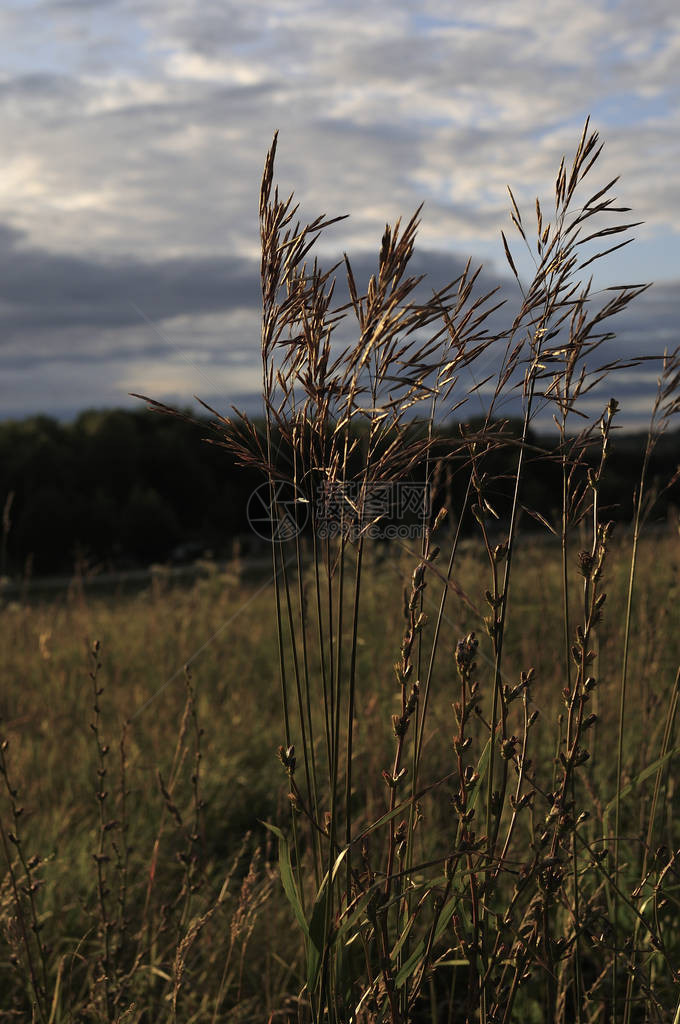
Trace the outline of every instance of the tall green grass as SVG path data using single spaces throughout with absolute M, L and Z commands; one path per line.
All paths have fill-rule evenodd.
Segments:
M 346 303 L 335 299 L 335 274 L 313 260 L 313 247 L 333 220 L 297 223 L 297 207 L 274 187 L 275 142 L 267 158 L 261 192 L 264 430 L 244 416 L 215 420 L 216 439 L 264 474 L 272 520 L 272 590 L 239 588 L 214 576 L 187 593 L 158 588 L 145 600 L 91 605 L 75 590 L 66 609 L 5 608 L 7 678 L 24 675 L 26 687 L 9 687 L 5 715 L 13 744 L 0 765 L 6 785 L 1 828 L 7 871 L 3 891 L 8 1010 L 42 1020 L 128 1020 L 473 1021 L 677 1021 L 680 1017 L 677 823 L 671 805 L 678 686 L 677 537 L 643 540 L 659 484 L 647 478 L 654 443 L 679 409 L 679 350 L 664 359 L 635 503 L 632 545 L 616 539 L 600 496 L 620 412 L 613 398 L 590 420 L 587 401 L 634 364 L 610 356 L 611 322 L 645 287 L 627 285 L 596 295 L 586 268 L 628 240 L 610 184 L 587 187 L 601 147 L 587 124 L 572 160 L 558 168 L 550 220 L 539 202 L 532 233 L 511 193 L 511 220 L 534 265 L 527 284 L 504 234 L 503 243 L 519 300 L 499 332 L 497 294 L 478 294 L 479 274 L 471 269 L 426 300 L 409 270 L 418 220 L 385 228 L 374 275 L 361 287 L 345 256 Z M 414 479 L 424 482 L 411 539 L 385 547 L 374 540 L 387 525 L 375 497 Z M 563 481 L 550 518 L 524 504 L 523 476 L 534 459 L 559 465 Z M 488 397 L 485 416 L 444 448 L 436 424 L 453 407 L 463 423 L 481 394 Z M 515 454 L 509 499 L 494 477 L 494 455 L 503 447 Z M 549 409 L 555 418 L 553 443 L 532 443 L 531 425 Z M 501 419 L 508 399 L 522 399 L 520 435 Z M 479 389 L 461 383 L 490 359 L 498 372 Z M 546 543 L 528 542 L 521 524 L 538 518 Z M 447 476 L 460 499 L 448 515 L 441 485 Z M 178 701 L 185 651 L 199 651 Z M 90 642 L 86 669 L 75 669 L 83 636 Z M 35 715 L 36 695 L 47 693 L 49 707 Z

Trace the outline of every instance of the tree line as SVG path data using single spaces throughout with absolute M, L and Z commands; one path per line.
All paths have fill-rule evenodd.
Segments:
M 147 411 L 88 410 L 67 424 L 44 415 L 0 424 L 0 501 L 4 505 L 0 575 L 66 573 L 78 567 L 127 568 L 182 558 L 208 550 L 219 557 L 229 554 L 235 538 L 242 538 L 245 548 L 258 546 L 246 516 L 249 497 L 262 480 L 257 471 L 238 465 L 229 451 L 205 440 L 217 439 L 207 419 L 194 422 Z M 613 519 L 630 520 L 645 443 L 644 435 L 618 434 L 613 443 L 606 470 L 603 497 Z M 526 508 L 549 521 L 561 502 L 561 465 L 542 456 L 539 436 L 533 438 L 535 452 L 527 467 L 522 500 Z M 489 490 L 502 510 L 509 498 L 508 482 L 512 475 L 513 449 L 506 446 L 488 455 Z M 662 488 L 675 469 L 680 451 L 680 430 L 664 436 L 654 450 L 649 472 Z M 435 475 L 439 488 L 434 507 L 446 503 L 455 515 L 460 509 L 465 478 L 464 459 Z M 680 503 L 678 484 L 662 493 L 652 515 L 663 520 L 674 503 Z M 447 440 L 461 437 L 458 423 L 440 427 L 434 456 L 446 457 Z M 525 517 L 526 528 L 542 528 L 535 515 Z

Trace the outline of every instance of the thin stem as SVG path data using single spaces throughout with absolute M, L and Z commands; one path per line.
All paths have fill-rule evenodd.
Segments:
M 363 530 L 358 540 L 356 560 L 354 598 L 352 617 L 352 634 L 348 691 L 347 724 L 347 754 L 345 800 L 346 814 L 346 826 L 345 839 L 348 850 L 346 857 L 346 896 L 348 906 L 351 900 L 351 875 L 352 871 L 351 854 L 352 830 L 351 809 L 352 787 L 352 767 L 355 697 L 357 643 L 359 619 L 362 562 L 364 546 L 364 536 Z
M 631 561 L 627 592 L 623 652 L 619 698 L 616 783 L 614 826 L 614 833 L 617 838 L 614 851 L 614 878 L 618 881 L 620 858 L 619 846 L 623 757 L 626 692 L 632 618 L 632 611 L 637 561 L 638 546 L 642 523 L 642 510 L 648 464 L 652 446 L 651 427 L 645 451 L 635 509 Z M 615 956 L 613 963 L 612 976 L 612 1005 L 615 1014 L 617 1009 L 617 961 Z M 615 889 L 613 922 L 615 946 L 618 940 L 618 893 Z M 624 1006 L 623 1024 L 630 1024 L 631 1003 L 628 998 Z M 627 981 L 627 986 L 632 985 L 632 975 Z

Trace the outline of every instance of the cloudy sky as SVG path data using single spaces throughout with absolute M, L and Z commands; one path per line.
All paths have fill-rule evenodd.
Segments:
M 294 189 L 306 215 L 351 213 L 351 218 L 330 230 L 321 252 L 331 260 L 344 251 L 369 274 L 385 222 L 410 213 L 424 200 L 418 266 L 432 271 L 437 284 L 454 277 L 467 257 L 484 262 L 488 282 L 507 277 L 499 231 L 509 227 L 507 184 L 529 212 L 538 193 L 549 205 L 560 157 L 572 153 L 588 114 L 606 146 L 591 183 L 596 187 L 620 173 L 617 195 L 643 222 L 633 244 L 607 262 L 598 285 L 657 281 L 619 326 L 624 351 L 660 352 L 680 342 L 680 15 L 671 0 L 441 0 L 316 2 L 312 0 L 36 0 L 5 0 L 0 15 L 0 417 L 45 412 L 68 418 L 85 407 L 131 405 L 130 390 L 186 405 L 196 392 L 227 411 L 231 402 L 251 403 L 258 387 L 258 190 L 263 160 L 275 129 L 280 130 L 277 178 L 284 192 Z M 618 392 L 631 416 L 643 416 L 655 374 L 622 377 Z

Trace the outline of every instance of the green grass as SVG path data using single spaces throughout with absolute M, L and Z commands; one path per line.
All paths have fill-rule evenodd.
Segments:
M 23 848 L 42 857 L 36 903 L 47 945 L 51 992 L 61 963 L 62 985 L 54 1020 L 69 1020 L 80 1011 L 96 1019 L 96 1006 L 89 1007 L 101 942 L 97 936 L 97 888 L 92 857 L 98 846 L 97 756 L 93 737 L 90 647 L 95 638 L 101 642 L 101 734 L 111 747 L 108 781 L 110 817 L 120 816 L 117 743 L 127 719 L 127 769 L 130 860 L 129 931 L 161 929 L 161 908 L 172 904 L 183 884 L 182 833 L 166 810 L 156 773 L 168 780 L 187 698 L 182 672 L 139 715 L 135 713 L 216 632 L 192 666 L 196 716 L 201 728 L 201 869 L 204 879 L 184 912 L 176 908 L 153 953 L 146 949 L 128 989 L 133 1021 L 168 1014 L 176 946 L 193 918 L 208 909 L 236 860 L 230 892 L 192 946 L 178 1003 L 179 1019 L 210 1019 L 239 914 L 251 914 L 254 930 L 240 959 L 250 923 L 237 936 L 219 1019 L 252 1020 L 283 1019 L 302 988 L 303 950 L 276 871 L 276 854 L 261 821 L 286 822 L 287 782 L 276 754 L 281 735 L 272 588 L 258 593 L 261 584 L 222 585 L 218 574 L 190 588 L 155 588 L 132 597 L 98 598 L 77 593 L 47 603 L 6 605 L 1 621 L 2 716 L 10 778 L 21 792 Z M 387 808 L 381 773 L 392 760 L 391 710 L 399 710 L 392 668 L 402 632 L 400 590 L 410 579 L 410 558 L 396 549 L 370 568 L 360 632 L 355 744 L 356 820 L 373 821 Z M 625 742 L 627 779 L 653 761 L 661 741 L 660 726 L 680 654 L 680 636 L 674 628 L 680 561 L 677 537 L 671 534 L 642 542 L 630 677 L 633 681 Z M 536 666 L 532 703 L 541 711 L 535 755 L 552 764 L 562 667 L 560 653 L 560 563 L 555 551 L 527 540 L 518 548 L 513 613 L 508 622 L 507 674 L 514 680 L 522 666 Z M 614 551 L 607 576 L 608 614 L 598 635 L 601 687 L 597 690 L 600 719 L 592 739 L 587 784 L 596 816 L 615 792 L 616 683 L 626 596 L 629 546 L 623 539 Z M 430 730 L 423 756 L 423 781 L 432 782 L 453 770 L 451 703 L 457 695 L 453 643 L 471 630 L 478 631 L 480 679 L 490 676 L 493 652 L 478 617 L 458 595 L 451 596 L 432 693 Z M 423 799 L 418 860 L 442 855 L 451 826 L 451 788 L 444 786 Z M 10 967 L 13 910 L 5 889 L 2 1008 L 26 1012 L 30 1000 L 19 970 Z M 628 853 L 636 857 L 654 779 L 648 779 L 625 805 L 625 831 L 633 837 Z M 173 796 L 183 820 L 192 818 L 193 738 L 188 733 Z M 472 546 L 462 554 L 456 581 L 474 605 L 483 606 L 478 549 Z M 671 850 L 678 845 L 679 822 L 673 813 L 671 773 L 657 833 Z M 241 889 L 254 851 L 261 851 L 251 894 L 240 908 Z M 159 831 L 156 877 L 146 922 L 143 913 L 150 867 Z

